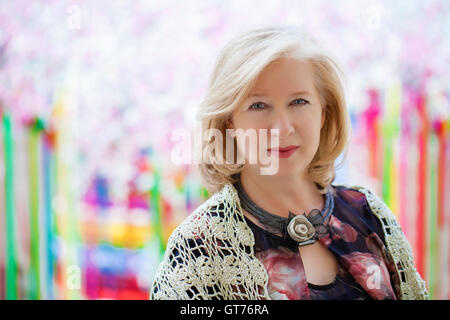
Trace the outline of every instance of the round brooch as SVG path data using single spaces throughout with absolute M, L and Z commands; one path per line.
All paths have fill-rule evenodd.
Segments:
M 306 216 L 302 215 L 298 215 L 294 217 L 291 220 L 288 225 L 287 230 L 292 239 L 300 243 L 308 241 L 308 243 L 315 242 L 315 239 L 311 239 L 315 234 L 315 228 L 307 218 Z

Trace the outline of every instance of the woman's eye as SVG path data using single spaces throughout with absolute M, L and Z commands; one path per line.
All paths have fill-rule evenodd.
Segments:
M 263 108 L 263 104 L 264 103 L 258 102 L 253 104 L 248 108 L 251 110 L 262 110 Z
M 294 102 L 296 101 L 300 101 L 299 104 L 306 104 L 310 103 L 306 100 L 301 98 L 297 99 L 295 99 Z

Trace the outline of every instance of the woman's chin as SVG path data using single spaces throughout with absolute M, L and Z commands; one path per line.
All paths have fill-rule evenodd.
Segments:
M 283 165 L 279 164 L 277 171 L 275 168 L 270 168 L 274 170 L 269 170 L 269 168 L 267 167 L 260 167 L 259 171 L 261 175 L 269 175 L 279 177 L 291 177 L 297 175 L 301 173 L 301 171 L 297 166 L 293 166 Z

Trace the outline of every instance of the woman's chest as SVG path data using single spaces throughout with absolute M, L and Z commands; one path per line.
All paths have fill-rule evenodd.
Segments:
M 255 237 L 254 255 L 262 264 L 266 270 L 268 275 L 267 292 L 272 299 L 283 300 L 333 299 L 370 299 L 370 297 L 364 290 L 352 277 L 340 263 L 338 258 L 321 240 L 313 244 L 298 248 L 295 242 L 275 236 L 263 229 L 249 222 L 250 227 Z

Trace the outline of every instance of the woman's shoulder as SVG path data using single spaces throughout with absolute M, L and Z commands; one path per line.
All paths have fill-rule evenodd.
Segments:
M 335 193 L 346 200 L 350 202 L 356 202 L 362 204 L 367 204 L 371 210 L 371 212 L 381 219 L 384 219 L 383 223 L 385 224 L 388 222 L 397 223 L 396 218 L 386 203 L 374 192 L 369 188 L 363 185 L 346 183 L 342 183 L 340 184 L 332 184 L 335 190 Z M 393 221 L 386 221 L 391 220 Z
M 368 187 L 358 184 L 345 183 L 342 183 L 338 184 L 332 184 L 331 186 L 333 187 L 334 193 L 346 198 L 350 200 L 356 200 L 356 201 L 367 198 L 368 193 L 369 194 L 373 194 L 373 192 Z
M 227 184 L 211 196 L 196 208 L 176 227 L 169 240 L 173 240 L 173 238 L 196 238 L 201 237 L 206 238 L 213 234 L 213 232 L 215 237 L 222 229 L 224 233 L 228 229 L 235 227 L 242 219 L 240 216 L 240 212 L 237 207 L 237 194 L 234 188 L 231 184 Z

